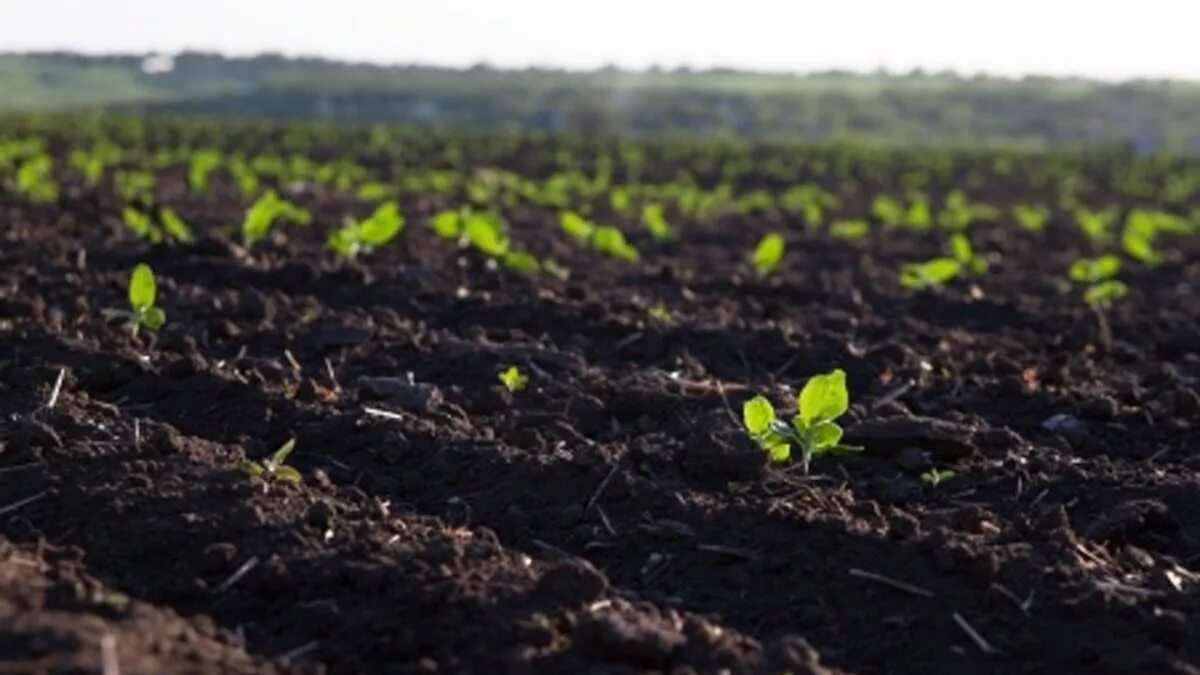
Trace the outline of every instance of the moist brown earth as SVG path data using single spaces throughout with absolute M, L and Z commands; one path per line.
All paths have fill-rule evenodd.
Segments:
M 859 243 L 837 242 L 761 215 L 697 225 L 668 247 L 634 234 L 644 262 L 624 264 L 570 246 L 548 212 L 510 212 L 515 238 L 540 255 L 551 253 L 573 270 L 569 281 L 495 271 L 424 227 L 435 203 L 405 204 L 409 225 L 395 244 L 351 262 L 323 248 L 326 229 L 363 204 L 315 189 L 295 195 L 316 217 L 311 229 L 286 226 L 249 253 L 230 240 L 245 207 L 225 184 L 204 200 L 187 196 L 181 175 L 165 172 L 158 190 L 201 236 L 196 246 L 146 246 L 121 228 L 116 197 L 69 184 L 57 206 L 37 206 L 0 194 L 0 672 L 100 672 L 107 659 L 124 673 L 202 672 L 755 673 L 1195 673 L 1200 660 L 1200 246 L 1186 241 L 1156 270 L 1133 270 L 1131 296 L 1106 313 L 1112 339 L 1103 337 L 1096 314 L 1056 284 L 1085 243 L 1067 228 L 1036 235 L 983 225 L 975 246 L 997 256 L 987 277 L 920 294 L 896 284 L 899 263 L 939 254 L 936 240 L 880 232 Z M 767 463 L 737 422 L 742 401 L 761 392 L 783 407 L 809 375 L 844 367 L 855 403 L 844 421 L 863 454 L 815 461 L 810 474 Z M 137 261 L 154 265 L 168 326 L 136 337 L 102 312 L 125 307 L 125 282 Z M 238 467 L 245 458 L 261 460 L 292 437 L 303 484 L 263 487 Z M 781 275 L 761 281 L 746 269 L 745 254 L 765 231 L 789 228 L 790 251 Z M 511 395 L 496 380 L 508 364 L 531 374 L 530 387 Z M 409 378 L 426 390 L 397 397 L 369 378 Z M 935 488 L 919 477 L 933 466 L 956 474 Z M 652 319 L 649 309 L 661 303 L 672 321 Z

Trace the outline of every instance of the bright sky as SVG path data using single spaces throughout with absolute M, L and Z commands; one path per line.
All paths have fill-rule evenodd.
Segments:
M 500 66 L 551 65 L 585 69 L 610 63 L 629 68 L 684 65 L 798 71 L 838 68 L 869 71 L 881 66 L 897 72 L 917 67 L 1001 74 L 1076 74 L 1100 78 L 1165 77 L 1200 79 L 1200 63 L 1196 35 L 1200 34 L 1200 3 L 1190 0 L 1009 0 L 982 2 L 966 0 L 613 0 L 585 3 L 555 0 L 0 0 L 0 51 L 58 48 L 87 52 L 176 51 L 189 48 L 243 55 L 266 51 L 380 62 L 467 65 L 483 60 Z

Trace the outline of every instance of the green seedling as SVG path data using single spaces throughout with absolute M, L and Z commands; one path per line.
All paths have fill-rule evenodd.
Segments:
M 516 366 L 512 365 L 503 371 L 498 375 L 498 379 L 508 392 L 514 394 L 521 392 L 526 388 L 529 382 L 529 377 L 525 374 Z
M 144 205 L 153 202 L 156 183 L 156 176 L 152 172 L 141 170 L 117 170 L 114 175 L 114 179 L 117 192 L 125 203 L 140 203 Z
M 580 243 L 586 244 L 591 240 L 596 229 L 596 226 L 577 213 L 570 211 L 565 211 L 560 214 L 560 225 L 563 231 L 570 237 Z
M 1096 258 L 1082 258 L 1074 261 L 1069 267 L 1068 275 L 1071 280 L 1078 283 L 1093 284 L 1115 277 L 1120 270 L 1122 265 L 1120 258 L 1110 253 Z
M 1123 230 L 1121 242 L 1123 251 L 1130 257 L 1149 267 L 1158 266 L 1162 261 L 1162 255 L 1158 250 L 1154 242 L 1155 230 L 1146 220 L 1135 220 Z
M 977 275 L 984 275 L 988 271 L 989 265 L 986 259 L 976 253 L 968 237 L 964 234 L 956 233 L 949 238 L 948 245 L 952 257 L 964 267 Z
M 651 320 L 658 324 L 669 325 L 674 323 L 674 318 L 670 310 L 664 305 L 660 303 L 652 306 L 647 309 L 647 314 Z
M 642 214 L 642 222 L 655 240 L 662 242 L 670 241 L 676 238 L 677 234 L 670 226 L 666 219 L 663 206 L 660 204 L 650 204 L 644 207 Z
M 39 154 L 23 162 L 17 170 L 16 175 L 16 191 L 32 202 L 41 204 L 52 203 L 58 200 L 60 192 L 59 187 L 53 175 L 53 161 L 51 157 L 43 154 Z
M 567 235 L 581 244 L 588 245 L 607 256 L 635 264 L 640 260 L 640 255 L 636 248 L 628 242 L 622 231 L 615 227 L 596 225 L 574 211 L 563 211 L 560 215 L 560 226 Z
M 277 219 L 287 219 L 302 225 L 307 225 L 311 220 L 311 215 L 307 210 L 297 206 L 281 198 L 272 190 L 268 190 L 247 209 L 242 226 L 242 235 L 244 244 L 249 247 L 262 240 L 268 235 L 273 224 Z
M 1040 232 L 1044 231 L 1050 216 L 1050 211 L 1042 206 L 1034 205 L 1018 204 L 1013 206 L 1012 212 L 1017 225 L 1022 229 L 1031 232 Z
M 865 220 L 858 219 L 854 220 L 837 220 L 830 224 L 829 233 L 833 238 L 852 241 L 856 240 L 860 240 L 868 236 L 870 229 L 869 225 Z
M 349 218 L 343 228 L 330 233 L 327 246 L 341 255 L 350 258 L 356 257 L 360 252 L 368 252 L 387 244 L 399 234 L 404 227 L 405 221 L 394 201 L 379 206 L 370 217 L 360 222 Z
M 191 191 L 196 194 L 203 194 L 207 192 L 210 174 L 221 165 L 221 154 L 214 150 L 201 150 L 192 154 L 189 160 L 188 180 Z
M 825 455 L 858 452 L 861 448 L 841 444 L 843 430 L 836 422 L 849 408 L 849 395 L 844 371 L 837 369 L 827 374 L 814 376 L 806 383 L 797 399 L 797 413 L 790 424 L 777 418 L 773 405 L 764 396 L 757 396 L 743 404 L 743 421 L 749 434 L 766 452 L 772 462 L 787 462 L 792 456 L 793 448 L 798 448 L 803 469 L 807 473 L 811 460 Z
M 777 272 L 780 267 L 786 248 L 786 244 L 783 236 L 777 233 L 768 233 L 760 241 L 751 254 L 751 262 L 760 277 L 767 277 Z
M 184 220 L 175 213 L 172 209 L 164 207 L 160 211 L 159 215 L 163 230 L 173 239 L 181 243 L 188 244 L 194 242 L 194 237 L 190 228 Z
M 899 276 L 899 283 L 906 288 L 916 290 L 921 290 L 941 287 L 958 276 L 962 268 L 962 264 L 955 258 L 942 257 L 919 263 L 909 263 L 902 266 Z
M 136 236 L 153 244 L 161 243 L 162 239 L 162 232 L 154 223 L 149 215 L 133 207 L 128 206 L 123 209 L 123 221 L 126 225 Z
M 140 328 L 156 331 L 165 324 L 165 313 L 156 305 L 157 295 L 157 286 L 154 274 L 150 266 L 140 262 L 132 271 L 129 282 L 128 295 L 131 310 L 128 314 L 132 334 L 136 337 Z
M 289 455 L 294 451 L 296 442 L 294 438 L 285 443 L 269 458 L 262 462 L 247 460 L 240 464 L 240 468 L 253 478 L 262 480 L 265 492 L 272 483 L 277 483 L 299 484 L 302 480 L 302 476 L 298 470 L 286 464 Z
M 1128 295 L 1129 289 L 1125 283 L 1116 279 L 1109 279 L 1090 286 L 1085 292 L 1083 298 L 1088 305 L 1098 309 L 1106 309 Z
M 1103 210 L 1094 211 L 1083 208 L 1076 209 L 1074 213 L 1077 225 L 1094 245 L 1102 247 L 1111 243 L 1113 239 L 1112 229 L 1116 222 L 1118 215 L 1114 206 Z
M 610 257 L 630 263 L 637 263 L 640 259 L 640 255 L 636 248 L 627 241 L 622 231 L 612 226 L 597 226 L 592 234 L 591 245 L 597 250 Z
M 1074 282 L 1088 286 L 1083 295 L 1084 302 L 1093 308 L 1102 309 L 1107 308 L 1128 294 L 1129 288 L 1125 283 L 1115 278 L 1122 266 L 1122 261 L 1115 255 L 1107 254 L 1096 258 L 1082 258 L 1073 262 L 1068 270 L 1068 276 Z
M 932 488 L 936 488 L 943 482 L 952 478 L 956 475 L 955 471 L 947 469 L 941 470 L 934 468 L 921 474 L 920 477 L 923 482 Z

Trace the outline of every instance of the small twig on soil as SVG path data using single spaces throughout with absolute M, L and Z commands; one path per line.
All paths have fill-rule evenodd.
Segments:
M 41 465 L 41 462 L 28 462 L 30 463 L 20 464 L 8 467 L 0 467 L 0 474 L 4 474 L 32 468 Z
M 227 579 L 214 590 L 214 593 L 219 594 L 228 590 L 251 571 L 259 564 L 259 560 L 257 556 L 253 556 L 244 563 Z
M 117 647 L 117 640 L 115 635 L 107 633 L 101 638 L 100 644 L 102 667 L 102 675 L 120 675 L 121 671 L 118 658 Z
M 25 498 L 0 508 L 0 516 L 4 516 L 39 500 L 45 497 L 47 493 L 44 491 Z
M 619 469 L 619 463 L 614 463 L 612 467 L 606 476 L 602 480 L 588 501 L 585 508 L 585 512 L 591 509 L 596 503 L 599 498 Z
M 873 402 L 871 406 L 871 410 L 876 410 L 881 407 L 897 400 L 911 389 L 914 385 L 913 380 L 908 380 L 894 387 Z
M 698 544 L 697 549 L 701 551 L 723 555 L 741 559 L 752 562 L 760 559 L 760 555 L 751 550 L 712 544 Z
M 954 620 L 959 626 L 985 655 L 994 655 L 1000 652 L 994 647 L 958 613 L 954 612 L 952 616 Z
M 930 598 L 934 597 L 934 593 L 921 587 L 874 573 L 855 568 L 848 569 L 848 572 L 851 576 L 879 583 L 914 595 Z
M 301 374 L 302 370 L 301 366 L 289 349 L 284 349 L 284 356 L 291 366 L 294 372 L 298 376 Z
M 363 410 L 366 414 L 377 417 L 397 421 L 404 421 L 404 417 L 397 413 L 381 409 L 368 406 L 364 406 Z
M 726 394 L 723 382 L 719 381 L 717 383 L 717 391 L 721 398 L 732 423 L 733 423 L 735 427 L 740 427 L 741 425 L 732 407 Z
M 341 392 L 342 389 L 338 380 L 331 362 L 327 357 L 324 361 L 328 376 L 333 386 L 335 392 Z
M 801 352 L 797 351 L 779 367 L 772 372 L 775 377 L 782 377 L 796 362 L 799 358 Z
M 539 539 L 532 539 L 531 543 L 542 550 L 566 557 L 572 557 L 570 553 L 558 547 Z
M 291 665 L 291 662 L 312 652 L 320 646 L 320 641 L 314 640 L 293 649 L 277 658 L 284 666 Z
M 1029 509 L 1037 508 L 1036 507 L 1048 494 L 1050 488 L 1045 488 L 1029 505 Z
M 46 405 L 46 408 L 51 410 L 54 409 L 60 396 L 66 373 L 66 367 L 61 367 Z
M 134 450 L 140 452 L 141 448 L 140 418 L 134 418 L 134 425 L 133 433 L 134 441 Z
M 1024 600 L 1019 599 L 1015 594 L 1006 587 L 999 583 L 991 583 L 991 588 L 1007 599 L 1025 615 L 1029 617 L 1031 608 L 1035 595 L 1035 591 L 1031 590 L 1027 598 Z
M 596 505 L 596 509 L 601 521 L 605 528 L 611 536 L 616 537 L 617 533 L 606 513 L 599 505 Z

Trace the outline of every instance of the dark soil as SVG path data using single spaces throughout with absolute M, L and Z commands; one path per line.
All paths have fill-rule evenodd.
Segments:
M 315 213 L 313 229 L 286 227 L 248 255 L 223 234 L 245 208 L 224 185 L 204 201 L 184 196 L 182 176 L 167 172 L 158 190 L 202 235 L 194 247 L 146 246 L 121 228 L 115 197 L 72 186 L 52 208 L 0 196 L 0 672 L 99 672 L 106 657 L 122 672 L 530 672 L 1195 673 L 1200 660 L 1200 246 L 1185 241 L 1158 270 L 1131 272 L 1132 296 L 1108 312 L 1111 340 L 1101 337 L 1096 315 L 1054 282 L 1084 245 L 1070 229 L 1037 236 L 993 225 L 980 228 L 976 247 L 999 255 L 988 277 L 917 295 L 896 284 L 899 263 L 938 254 L 935 240 L 880 233 L 859 244 L 792 231 L 783 275 L 761 282 L 746 270 L 743 253 L 779 221 L 770 217 L 732 218 L 690 231 L 672 248 L 635 237 L 645 261 L 626 265 L 572 248 L 547 212 L 512 212 L 515 239 L 541 255 L 551 252 L 573 270 L 569 282 L 499 273 L 430 234 L 423 220 L 438 204 L 408 204 L 409 226 L 395 245 L 350 263 L 323 249 L 324 232 L 361 203 L 315 190 L 295 196 Z M 769 466 L 735 420 L 743 400 L 763 392 L 783 406 L 808 377 L 838 367 L 848 372 L 854 404 L 845 421 L 865 453 L 815 462 L 812 474 Z M 154 265 L 169 325 L 136 338 L 101 312 L 124 307 L 128 271 L 140 260 Z M 262 459 L 291 437 L 303 485 L 262 488 L 237 466 L 245 458 Z M 408 375 L 437 391 L 392 400 L 363 379 Z M 495 379 L 511 363 L 532 374 L 530 388 L 512 396 Z M 957 472 L 935 488 L 918 476 L 932 466 Z M 658 324 L 647 310 L 662 303 L 674 321 Z

